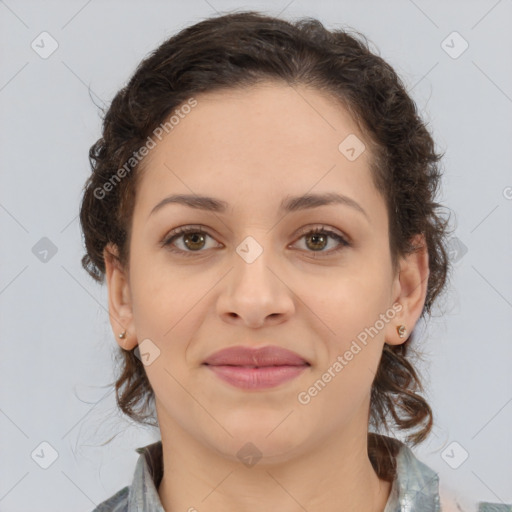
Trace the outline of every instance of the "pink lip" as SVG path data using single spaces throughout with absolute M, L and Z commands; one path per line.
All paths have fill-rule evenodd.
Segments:
M 277 346 L 266 346 L 258 348 L 251 348 L 244 346 L 235 346 L 220 350 L 209 356 L 203 364 L 214 365 L 251 366 L 284 366 L 282 365 L 295 366 L 309 364 L 308 362 L 297 354 L 293 352 Z
M 297 354 L 277 346 L 268 346 L 255 349 L 239 346 L 224 349 L 215 353 L 206 359 L 203 364 L 209 368 L 220 378 L 234 386 L 245 389 L 262 389 L 274 387 L 296 377 L 311 365 Z
M 274 387 L 291 379 L 297 376 L 310 366 L 306 364 L 300 366 L 279 366 L 254 368 L 239 366 L 211 366 L 207 365 L 218 377 L 232 385 L 244 389 L 264 389 Z

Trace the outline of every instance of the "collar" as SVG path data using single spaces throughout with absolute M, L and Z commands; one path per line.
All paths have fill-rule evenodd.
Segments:
M 396 476 L 393 482 L 390 494 L 384 512 L 409 512 L 417 510 L 424 512 L 440 512 L 439 479 L 438 474 L 425 464 L 415 457 L 411 449 L 405 444 L 400 442 L 400 446 L 396 460 Z
M 128 498 L 128 506 L 127 510 L 130 512 L 165 512 L 160 500 L 157 490 L 163 476 L 163 457 L 162 442 L 158 441 L 146 446 L 137 448 L 136 452 L 140 454 L 138 461 L 137 461 L 132 484 L 129 489 Z

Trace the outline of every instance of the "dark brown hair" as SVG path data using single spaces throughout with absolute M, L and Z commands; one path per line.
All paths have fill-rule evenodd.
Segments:
M 422 316 L 431 312 L 434 301 L 445 287 L 449 268 L 446 247 L 449 220 L 439 214 L 440 203 L 435 202 L 441 175 L 438 163 L 443 155 L 436 152 L 433 140 L 404 85 L 391 66 L 370 50 L 367 38 L 358 32 L 339 29 L 329 31 L 315 18 L 305 18 L 292 22 L 251 11 L 233 13 L 210 18 L 188 27 L 164 42 L 139 64 L 128 84 L 116 94 L 103 120 L 103 135 L 88 151 L 93 172 L 85 184 L 80 213 L 80 220 L 85 239 L 86 252 L 81 264 L 96 281 L 103 283 L 105 272 L 103 250 L 109 242 L 117 246 L 119 263 L 128 269 L 130 236 L 135 195 L 145 160 L 139 162 L 132 157 L 158 126 L 196 94 L 224 89 L 247 87 L 261 82 L 280 81 L 291 86 L 304 85 L 326 93 L 346 108 L 357 124 L 371 149 L 371 170 L 374 184 L 385 200 L 389 219 L 389 239 L 393 268 L 398 271 L 399 257 L 419 249 L 412 243 L 414 235 L 423 234 L 428 247 L 429 265 L 428 287 Z M 390 415 L 399 430 L 417 429 L 407 436 L 407 441 L 416 444 L 424 440 L 432 428 L 433 414 L 427 402 L 418 392 L 424 389 L 407 353 L 412 336 L 405 343 L 395 346 L 385 345 L 371 391 L 370 422 L 376 429 L 387 428 Z M 142 364 L 133 351 L 119 349 L 121 356 L 121 372 L 115 385 L 118 405 L 125 414 L 138 422 L 154 424 L 154 394 Z M 369 434 L 369 454 L 378 474 L 389 480 L 392 476 L 392 462 L 383 455 L 393 448 L 379 446 L 376 436 Z M 105 186 L 123 166 L 129 172 L 105 193 Z

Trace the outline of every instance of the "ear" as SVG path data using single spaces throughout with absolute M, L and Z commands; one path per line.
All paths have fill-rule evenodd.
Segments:
M 137 344 L 137 339 L 134 332 L 131 298 L 129 280 L 118 259 L 118 250 L 115 244 L 109 243 L 104 249 L 103 253 L 106 271 L 106 278 L 108 289 L 109 313 L 110 321 L 116 340 L 120 347 L 126 350 L 132 350 Z M 119 338 L 119 334 L 126 330 L 126 334 L 125 338 Z
M 413 244 L 417 247 L 416 251 L 401 258 L 400 263 L 400 269 L 393 283 L 393 304 L 399 303 L 402 307 L 395 317 L 395 321 L 387 324 L 386 343 L 390 345 L 398 345 L 404 343 L 409 337 L 421 315 L 426 298 L 429 273 L 429 264 L 428 249 L 424 235 L 416 235 L 412 240 Z M 396 328 L 402 324 L 406 326 L 406 333 L 404 337 L 400 338 Z

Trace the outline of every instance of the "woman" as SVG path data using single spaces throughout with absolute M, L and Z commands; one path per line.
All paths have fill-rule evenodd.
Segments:
M 431 137 L 399 78 L 387 63 L 369 51 L 367 43 L 340 30 L 330 32 L 313 19 L 292 23 L 253 12 L 243 12 L 206 19 L 167 40 L 140 64 L 130 81 L 115 97 L 105 117 L 102 137 L 89 150 L 93 172 L 85 187 L 80 216 L 87 252 L 81 263 L 98 282 L 107 281 L 111 324 L 122 353 L 122 370 L 116 384 L 118 405 L 125 414 L 140 422 L 156 421 L 162 441 L 137 450 L 140 454 L 132 484 L 97 507 L 96 511 L 342 510 L 387 511 L 440 511 L 438 475 L 414 456 L 409 446 L 425 440 L 434 422 L 431 408 L 419 393 L 423 387 L 407 355 L 417 321 L 428 312 L 446 284 L 449 268 L 446 249 L 447 221 L 440 216 L 435 197 L 441 173 Z M 385 430 L 391 417 L 395 427 L 408 432 L 406 444 L 376 431 Z

